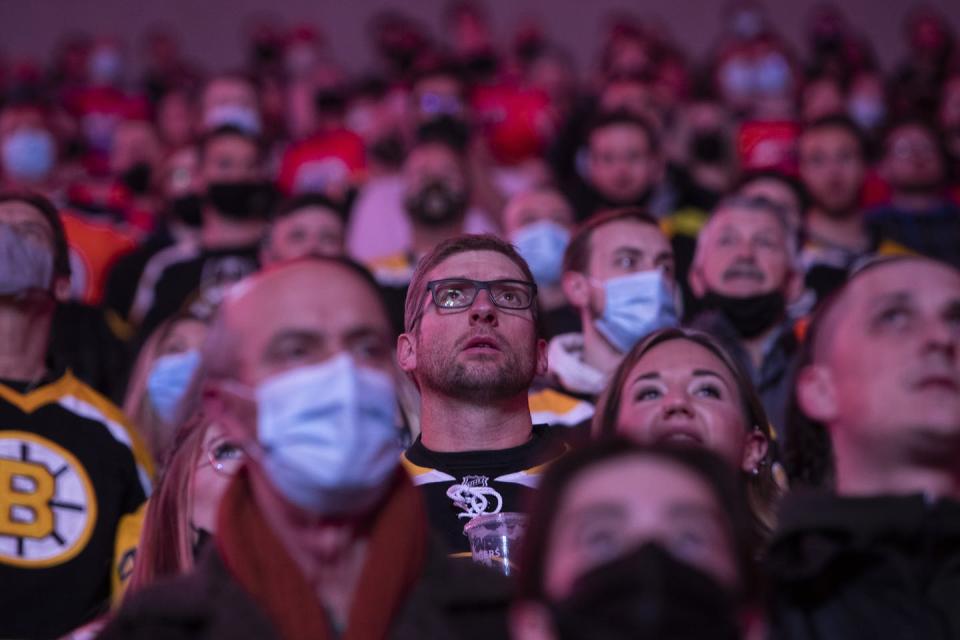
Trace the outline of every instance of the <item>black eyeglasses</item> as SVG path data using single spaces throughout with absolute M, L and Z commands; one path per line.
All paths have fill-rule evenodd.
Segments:
M 515 310 L 524 310 L 530 308 L 536 299 L 537 288 L 535 283 L 510 279 L 487 281 L 479 281 L 461 278 L 451 278 L 428 282 L 426 289 L 432 294 L 433 302 L 438 309 L 463 309 L 471 306 L 480 290 L 486 290 L 493 304 L 502 309 Z

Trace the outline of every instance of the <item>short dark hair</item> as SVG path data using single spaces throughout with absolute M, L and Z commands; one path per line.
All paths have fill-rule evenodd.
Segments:
M 742 598 L 749 600 L 756 596 L 757 587 L 756 546 L 752 539 L 748 508 L 742 485 L 731 471 L 729 465 L 712 452 L 701 448 L 658 445 L 652 447 L 642 446 L 620 436 L 592 443 L 553 462 L 542 477 L 539 490 L 534 497 L 528 527 L 521 546 L 519 579 L 517 585 L 517 595 L 521 600 L 542 602 L 548 599 L 544 587 L 547 557 L 552 533 L 560 506 L 572 484 L 586 471 L 612 461 L 630 457 L 644 457 L 676 464 L 702 479 L 714 495 L 723 513 L 730 520 L 733 549 L 737 566 Z
M 623 109 L 612 111 L 602 111 L 594 116 L 587 128 L 585 133 L 584 142 L 588 146 L 594 133 L 604 128 L 623 125 L 637 127 L 643 131 L 652 153 L 660 153 L 660 139 L 655 127 L 649 120 Z
M 484 251 L 496 252 L 505 256 L 518 267 L 527 281 L 534 283 L 535 279 L 528 265 L 512 245 L 491 234 L 465 234 L 443 241 L 419 261 L 415 269 L 408 288 L 404 311 L 404 332 L 413 332 L 423 312 L 423 300 L 426 290 L 428 273 L 452 256 L 467 252 Z M 534 304 L 531 308 L 535 324 L 539 327 L 539 316 L 538 305 Z
M 69 248 L 64 227 L 57 208 L 50 199 L 36 192 L 24 191 L 5 191 L 0 194 L 0 204 L 7 202 L 21 202 L 34 208 L 46 219 L 52 231 L 53 237 L 54 261 L 54 276 L 70 278 L 71 272 L 69 254 Z
M 414 141 L 413 148 L 429 145 L 441 145 L 448 148 L 460 158 L 466 153 L 470 137 L 469 126 L 462 120 L 450 115 L 440 115 L 427 120 L 418 127 Z
M 263 151 L 263 147 L 261 139 L 256 135 L 235 125 L 227 124 L 219 126 L 204 134 L 200 139 L 197 145 L 198 158 L 199 164 L 203 163 L 210 144 L 218 139 L 228 137 L 238 137 L 244 139 L 254 146 L 257 151 L 258 160 L 262 157 Z
M 809 195 L 804 185 L 799 179 L 780 170 L 768 168 L 749 171 L 743 174 L 732 189 L 730 193 L 737 193 L 751 183 L 762 180 L 773 180 L 779 182 L 788 188 L 793 194 L 797 200 L 802 214 L 808 209 L 811 203 Z
M 591 255 L 591 248 L 590 243 L 594 232 L 599 228 L 618 221 L 626 221 L 655 226 L 659 231 L 660 225 L 652 216 L 642 209 L 635 207 L 627 207 L 602 211 L 589 218 L 577 226 L 572 233 L 570 241 L 564 254 L 563 265 L 563 272 L 571 271 L 582 273 L 587 272 Z
M 844 131 L 852 137 L 855 141 L 862 161 L 867 162 L 869 158 L 869 143 L 863 131 L 849 116 L 842 114 L 831 114 L 816 119 L 810 122 L 803 127 L 800 134 L 800 140 L 808 134 L 829 129 L 836 129 Z
M 321 208 L 329 210 L 338 216 L 342 221 L 346 222 L 347 214 L 343 205 L 338 203 L 324 195 L 320 193 L 312 192 L 293 196 L 280 202 L 273 212 L 272 219 L 276 220 L 284 218 L 302 209 L 313 207 Z

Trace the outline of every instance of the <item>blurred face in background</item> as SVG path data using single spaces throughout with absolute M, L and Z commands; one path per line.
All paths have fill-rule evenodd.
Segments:
M 691 284 L 696 295 L 700 296 L 709 291 L 731 297 L 743 298 L 770 293 L 778 290 L 787 291 L 792 282 L 793 273 L 785 227 L 773 212 L 754 211 L 734 205 L 722 208 L 713 214 L 710 224 L 699 236 L 696 256 L 691 275 Z
M 268 233 L 267 244 L 262 256 L 262 262 L 267 265 L 277 262 L 283 262 L 313 255 L 318 256 L 339 256 L 344 254 L 344 225 L 341 215 L 329 208 L 317 205 L 308 205 L 283 216 L 274 221 Z
M 830 217 L 846 216 L 858 212 L 860 197 L 866 174 L 866 167 L 859 141 L 851 131 L 838 127 L 816 129 L 803 133 L 798 142 L 800 177 L 816 207 Z
M 172 91 L 164 95 L 157 107 L 157 124 L 160 136 L 169 147 L 176 148 L 190 143 L 194 138 L 195 109 L 193 103 L 185 92 Z
M 613 203 L 626 204 L 637 202 L 647 196 L 662 177 L 663 167 L 661 159 L 651 143 L 646 131 L 638 125 L 627 123 L 617 123 L 593 131 L 589 138 L 587 174 L 589 182 L 601 195 Z
M 895 129 L 887 136 L 883 159 L 881 163 L 881 172 L 895 191 L 911 194 L 925 194 L 938 192 L 942 187 L 945 176 L 945 169 L 938 143 L 931 130 L 919 124 L 908 124 Z
M 28 185 L 41 183 L 52 175 L 56 167 L 58 153 L 55 139 L 40 110 L 33 107 L 10 106 L 0 111 L 0 176 L 7 183 Z
M 569 485 L 560 503 L 547 547 L 544 577 L 545 595 L 554 602 L 569 595 L 577 579 L 594 567 L 608 562 L 647 542 L 658 543 L 678 559 L 697 567 L 724 585 L 734 587 L 739 581 L 730 525 L 710 487 L 692 472 L 673 462 L 635 454 L 610 460 L 583 471 Z

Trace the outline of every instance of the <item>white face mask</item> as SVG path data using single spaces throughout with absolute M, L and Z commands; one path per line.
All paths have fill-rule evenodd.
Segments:
M 261 465 L 274 485 L 291 503 L 318 515 L 329 516 L 362 513 L 371 508 L 384 493 L 399 463 L 400 449 L 395 423 L 396 405 L 394 385 L 389 376 L 381 372 L 356 365 L 350 356 L 341 354 L 322 363 L 303 367 L 271 377 L 257 387 L 258 439 L 263 450 Z
M 252 135 L 259 135 L 262 130 L 260 116 L 257 110 L 243 105 L 235 104 L 222 104 L 211 107 L 204 116 L 204 125 L 207 130 L 212 130 L 224 126 L 232 126 Z

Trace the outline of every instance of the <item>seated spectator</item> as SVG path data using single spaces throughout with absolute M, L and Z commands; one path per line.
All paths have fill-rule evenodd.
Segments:
M 522 549 L 518 597 L 511 616 L 512 637 L 522 640 L 609 638 L 751 638 L 757 633 L 757 583 L 746 501 L 727 465 L 712 453 L 696 449 L 664 446 L 644 447 L 616 437 L 576 452 L 551 465 L 535 503 Z
M 178 431 L 176 443 L 171 446 L 171 453 L 155 491 L 147 503 L 137 544 L 122 554 L 117 576 L 126 583 L 125 599 L 163 579 L 189 573 L 195 565 L 206 544 L 216 532 L 219 501 L 246 458 L 243 449 L 224 432 L 223 428 L 201 414 L 197 414 L 186 421 Z
M 418 124 L 417 133 L 399 173 L 371 178 L 359 192 L 350 214 L 348 245 L 349 255 L 373 265 L 374 269 L 391 265 L 397 272 L 392 279 L 409 279 L 409 269 L 404 270 L 409 254 L 420 255 L 436 244 L 437 231 L 423 231 L 424 224 L 443 227 L 455 228 L 457 233 L 487 233 L 497 230 L 495 222 L 503 204 L 493 191 L 485 174 L 476 167 L 477 162 L 471 156 L 469 127 L 446 111 L 448 98 L 433 94 L 441 90 L 439 86 L 423 94 L 425 106 L 438 109 L 431 118 Z M 452 218 L 460 218 L 455 225 L 452 220 L 436 220 L 435 216 L 419 217 L 410 210 L 416 191 L 424 186 L 423 177 L 442 179 L 463 190 L 466 201 L 459 205 L 465 208 Z M 487 200 L 498 200 L 499 206 L 493 209 Z
M 411 150 L 404 164 L 402 179 L 393 195 L 402 206 L 411 235 L 408 243 L 396 253 L 376 257 L 367 263 L 376 278 L 383 287 L 392 321 L 401 328 L 406 291 L 418 260 L 443 241 L 469 231 L 466 218 L 470 213 L 471 188 L 465 151 L 449 138 L 450 130 L 444 123 L 435 122 L 420 129 L 422 136 Z M 384 210 L 377 208 L 376 230 L 370 228 L 370 233 L 394 235 L 397 229 L 391 226 Z M 359 201 L 356 209 L 351 215 L 351 234 L 357 234 L 362 215 Z
M 63 168 L 57 165 L 61 149 L 43 111 L 39 106 L 27 104 L 9 104 L 0 109 L 0 184 L 7 190 L 28 189 L 60 202 L 63 200 Z
M 148 264 L 154 255 L 173 245 L 180 245 L 178 249 L 170 251 L 166 255 L 187 253 L 198 243 L 202 217 L 203 200 L 198 192 L 198 152 L 195 146 L 187 146 L 171 153 L 165 158 L 160 168 L 159 187 L 163 202 L 160 208 L 153 232 L 135 249 L 123 255 L 114 261 L 108 273 L 102 304 L 108 309 L 116 326 L 119 322 L 123 328 L 120 332 L 125 339 L 132 337 L 133 327 L 129 325 L 129 317 L 139 284 Z M 164 263 L 155 260 L 151 268 L 155 271 L 160 270 Z M 153 275 L 147 278 L 155 282 L 157 276 Z
M 568 195 L 573 204 L 579 220 L 583 220 L 599 210 L 615 207 L 635 206 L 644 207 L 650 204 L 651 196 L 664 175 L 664 163 L 656 130 L 647 121 L 624 110 L 598 115 L 588 128 L 585 138 L 586 154 L 585 162 L 581 167 L 584 182 L 578 190 L 575 183 Z
M 705 310 L 693 319 L 689 326 L 711 333 L 745 370 L 762 399 L 765 410 L 775 429 L 782 429 L 785 421 L 785 405 L 789 387 L 789 371 L 797 346 L 793 320 L 787 316 L 787 304 L 798 296 L 802 286 L 802 279 L 796 267 L 796 237 L 781 209 L 767 200 L 734 196 L 722 202 L 700 234 L 690 274 L 691 289 Z
M 538 301 L 544 333 L 542 337 L 549 339 L 561 333 L 576 332 L 579 328 L 579 317 L 566 301 L 560 282 L 563 270 L 563 256 L 569 242 L 574 219 L 571 207 L 557 190 L 550 188 L 541 188 L 518 194 L 509 200 L 503 212 L 504 230 L 510 241 L 528 264 L 538 286 Z
M 343 256 L 345 251 L 345 225 L 343 212 L 329 199 L 318 194 L 305 194 L 290 199 L 283 203 L 275 210 L 261 250 L 260 262 L 265 266 L 308 256 Z
M 556 336 L 549 342 L 547 383 L 530 396 L 530 405 L 536 421 L 581 428 L 571 436 L 577 439 L 586 433 L 596 399 L 625 354 L 646 335 L 658 329 L 678 324 L 679 292 L 674 279 L 672 248 L 655 221 L 640 210 L 627 208 L 599 214 L 576 228 L 564 258 L 563 288 L 567 299 L 580 316 L 582 332 Z
M 145 269 L 130 314 L 131 321 L 140 326 L 141 337 L 147 335 L 162 321 L 180 309 L 186 299 L 197 290 L 208 286 L 229 284 L 257 269 L 260 243 L 267 226 L 267 218 L 274 205 L 274 191 L 271 185 L 263 181 L 261 150 L 258 139 L 240 129 L 228 126 L 210 132 L 199 145 L 200 161 L 199 179 L 205 194 L 198 244 L 176 245 L 155 255 Z
M 600 438 L 620 434 L 646 445 L 665 443 L 700 446 L 716 452 L 744 481 L 750 501 L 755 543 L 762 544 L 769 536 L 774 524 L 776 503 L 784 480 L 781 468 L 776 463 L 770 426 L 758 396 L 746 375 L 716 340 L 701 332 L 685 329 L 663 329 L 647 337 L 625 356 L 600 400 L 593 421 L 593 435 Z
M 314 258 L 272 268 L 233 288 L 220 308 L 204 350 L 200 389 L 201 407 L 247 455 L 221 499 L 214 539 L 190 574 L 156 584 L 133 595 L 102 634 L 102 638 L 193 637 L 295 638 L 374 637 L 486 638 L 506 636 L 503 612 L 507 599 L 496 576 L 470 563 L 451 564 L 431 541 L 425 508 L 418 493 L 399 466 L 389 322 L 375 283 L 365 271 L 344 259 Z
M 175 437 L 178 423 L 178 407 L 200 362 L 200 350 L 207 333 L 208 318 L 186 312 L 182 312 L 163 322 L 148 339 L 140 351 L 133 367 L 123 406 L 124 411 L 134 424 L 151 453 L 158 468 L 162 468 Z
M 406 300 L 405 331 L 397 341 L 398 366 L 412 378 L 420 392 L 420 435 L 404 454 L 404 463 L 414 482 L 422 490 L 430 523 L 452 552 L 469 556 L 469 544 L 462 527 L 472 518 L 487 513 L 523 510 L 527 497 L 537 488 L 541 466 L 564 452 L 566 448 L 544 425 L 533 426 L 527 398 L 533 378 L 546 372 L 546 343 L 537 336 L 536 284 L 528 266 L 511 246 L 492 236 L 463 236 L 441 243 L 418 263 Z
M 846 117 L 836 116 L 813 121 L 804 128 L 798 142 L 798 160 L 800 176 L 810 198 L 810 205 L 805 213 L 803 223 L 803 245 L 800 252 L 800 262 L 805 275 L 805 286 L 815 292 L 817 300 L 822 300 L 843 283 L 850 269 L 874 249 L 874 244 L 869 237 L 863 221 L 863 212 L 860 205 L 867 171 L 867 151 L 866 142 L 856 125 Z
M 0 406 L 0 465 L 2 505 L 0 512 L 0 598 L 8 615 L 0 616 L 0 637 L 57 637 L 102 612 L 110 594 L 110 569 L 115 540 L 125 518 L 133 514 L 144 500 L 153 470 L 148 454 L 118 408 L 67 371 L 48 368 L 46 358 L 56 300 L 64 297 L 70 285 L 64 232 L 53 205 L 41 196 L 0 195 Z
M 893 190 L 889 203 L 868 211 L 866 221 L 868 227 L 882 242 L 887 241 L 901 247 L 880 247 L 881 253 L 912 252 L 945 261 L 956 267 L 960 267 L 960 252 L 957 240 L 960 236 L 960 206 L 948 199 L 946 191 L 947 177 L 946 155 L 937 132 L 923 120 L 908 120 L 893 126 L 888 132 L 884 140 L 880 171 Z
M 819 311 L 811 325 L 796 381 L 796 407 L 805 420 L 802 432 L 793 433 L 787 444 L 809 461 L 791 470 L 804 484 L 819 483 L 824 491 L 798 492 L 785 498 L 767 560 L 772 586 L 771 638 L 956 638 L 960 633 L 960 612 L 955 604 L 960 585 L 956 562 L 960 543 L 960 372 L 960 272 L 950 266 L 922 257 L 880 259 L 858 271 Z

